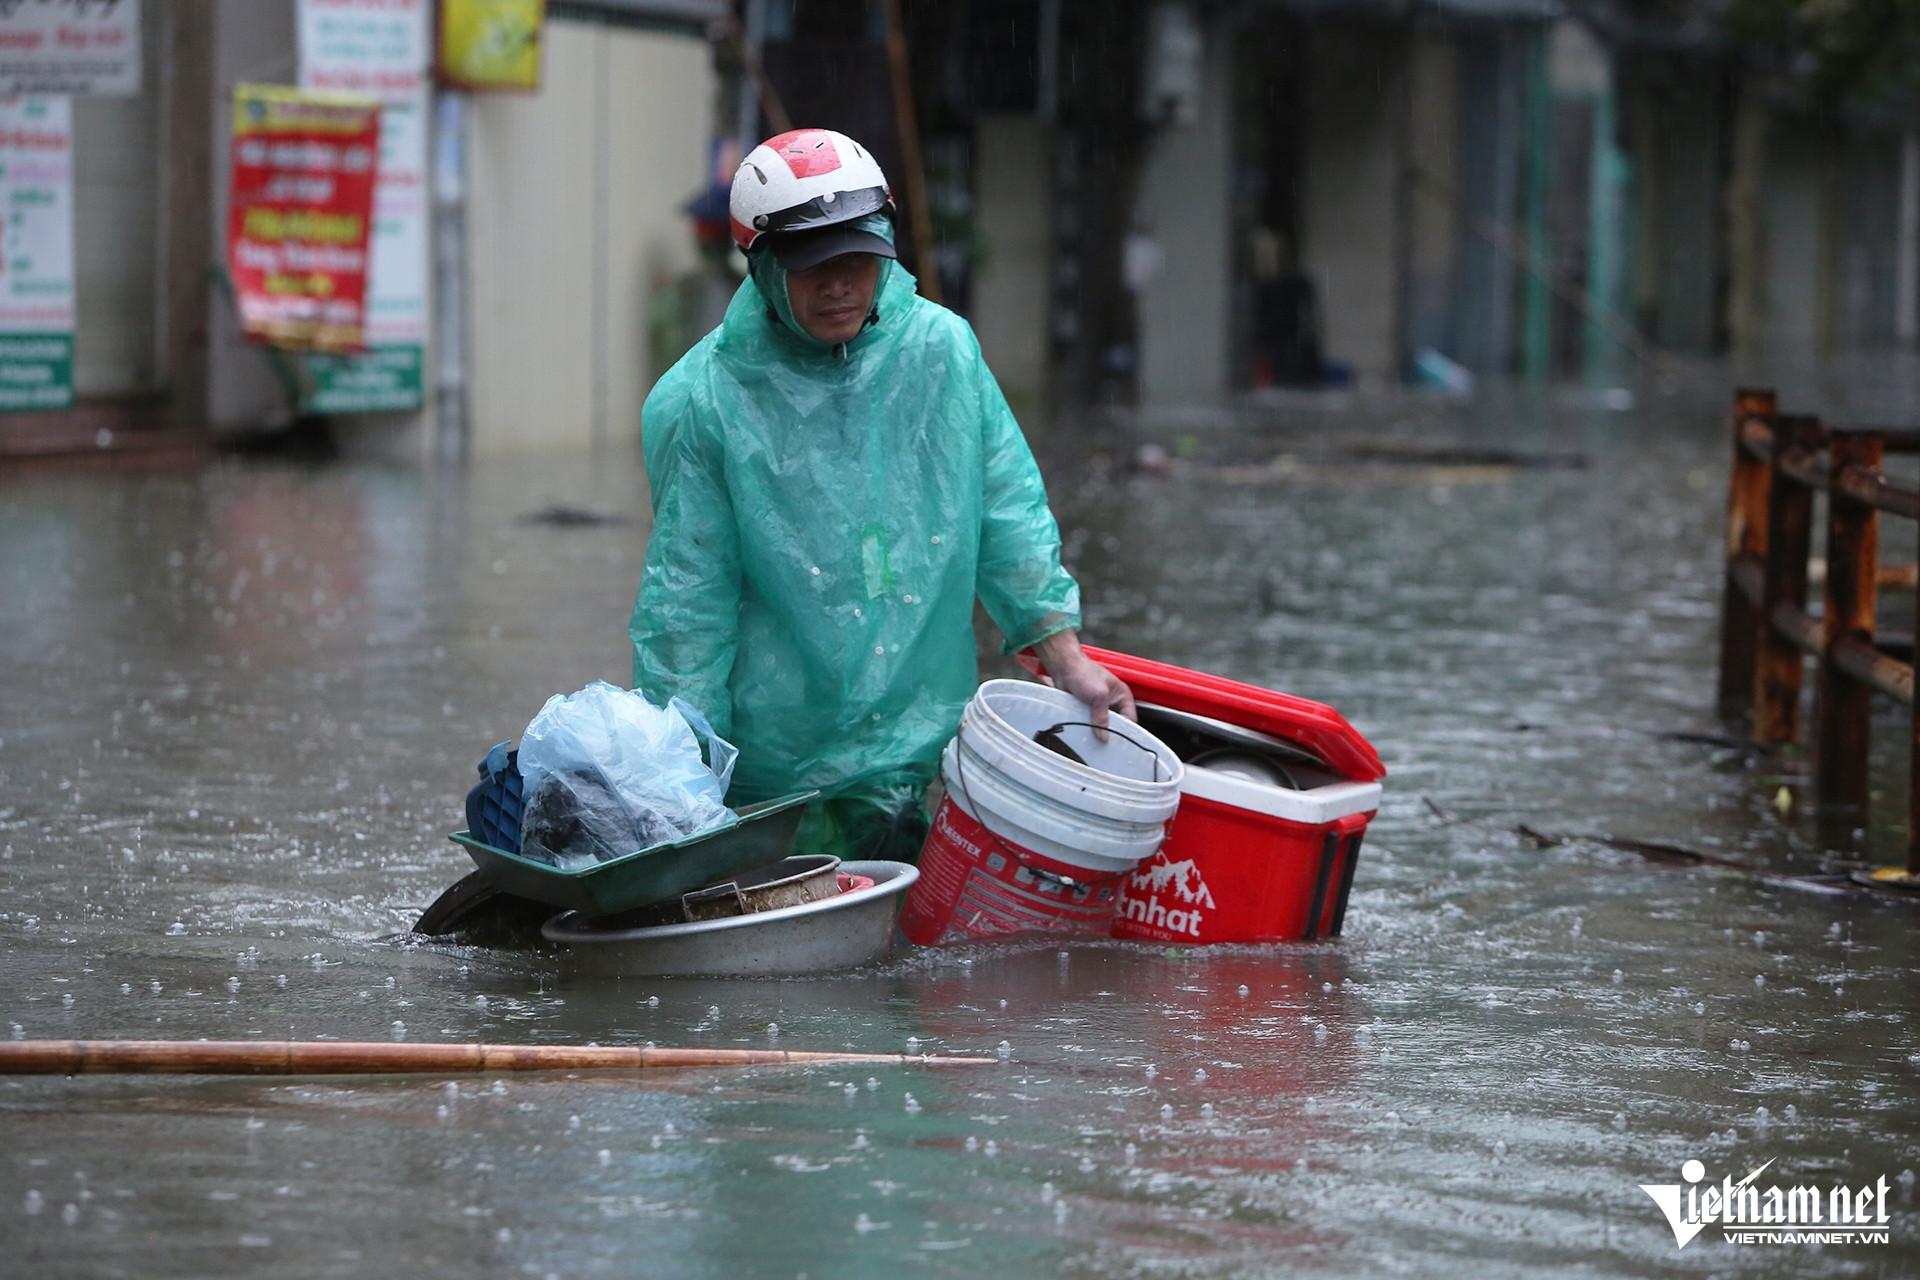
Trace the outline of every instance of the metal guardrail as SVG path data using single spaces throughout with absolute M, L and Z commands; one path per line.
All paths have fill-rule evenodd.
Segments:
M 1916 708 L 1914 666 L 1883 654 L 1875 633 L 1879 588 L 1911 587 L 1920 573 L 1912 564 L 1879 564 L 1879 518 L 1882 513 L 1920 521 L 1920 491 L 1896 485 L 1881 470 L 1885 454 L 1920 452 L 1920 432 L 1902 429 L 1828 428 L 1812 416 L 1778 414 L 1773 391 L 1746 389 L 1735 394 L 1718 701 L 1724 717 L 1752 716 L 1752 738 L 1762 745 L 1781 745 L 1799 739 L 1805 657 L 1817 659 L 1813 740 L 1816 794 L 1823 816 L 1864 828 L 1869 801 L 1868 770 L 1872 695 L 1877 691 L 1916 711 L 1907 730 L 1915 746 L 1908 790 L 1908 869 L 1920 873 L 1920 708 Z M 1822 611 L 1816 616 L 1808 607 L 1815 494 L 1828 494 Z

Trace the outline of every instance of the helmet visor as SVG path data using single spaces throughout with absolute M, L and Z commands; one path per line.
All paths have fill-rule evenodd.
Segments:
M 809 231 L 769 236 L 769 246 L 780 266 L 789 272 L 805 271 L 837 256 L 855 253 L 864 253 L 895 260 L 898 255 L 893 245 L 883 236 L 853 225 L 841 225 Z

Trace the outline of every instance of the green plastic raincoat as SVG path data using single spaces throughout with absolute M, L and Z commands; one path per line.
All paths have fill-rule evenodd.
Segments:
M 768 252 L 757 252 L 723 322 L 660 380 L 643 406 L 643 445 L 656 516 L 630 630 L 635 649 L 634 684 L 659 704 L 676 695 L 698 706 L 741 751 L 728 803 L 738 805 L 804 789 L 823 792 L 802 831 L 801 848 L 853 856 L 874 849 L 873 827 L 908 828 L 978 679 L 972 616 L 976 593 L 1014 651 L 1080 624 L 1078 587 L 1059 563 L 1059 537 L 1036 463 L 964 319 L 917 296 L 912 276 L 884 261 L 873 315 L 858 338 L 832 347 L 805 334 L 792 317 L 784 273 Z

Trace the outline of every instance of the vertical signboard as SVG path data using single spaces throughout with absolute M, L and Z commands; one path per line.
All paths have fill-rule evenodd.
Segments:
M 306 408 L 317 413 L 412 411 L 423 404 L 424 353 L 429 331 L 428 237 L 430 216 L 427 175 L 431 0 L 299 0 L 300 84 L 309 90 L 347 92 L 374 98 L 382 104 L 380 152 L 366 314 L 365 353 L 349 356 L 315 356 L 306 362 L 312 381 Z
M 0 95 L 29 94 L 96 96 L 137 96 L 141 90 L 140 0 L 0 0 Z
M 244 333 L 290 350 L 355 351 L 364 346 L 365 298 L 381 110 L 377 104 L 358 97 L 309 93 L 279 86 L 239 85 L 235 89 L 227 255 Z
M 435 70 L 441 84 L 467 91 L 531 91 L 539 89 L 541 65 L 540 47 L 545 14 L 545 0 L 439 0 Z
M 63 97 L 0 97 L 0 236 L 0 412 L 67 408 L 73 403 L 74 267 L 70 101 Z

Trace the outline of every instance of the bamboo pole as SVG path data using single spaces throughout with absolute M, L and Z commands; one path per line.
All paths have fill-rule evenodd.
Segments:
M 911 75 L 900 0 L 883 0 L 892 97 L 896 115 L 915 251 L 915 262 L 920 294 L 934 303 L 942 302 L 942 291 L 934 251 L 932 223 L 911 82 Z
M 856 1063 L 932 1066 L 992 1064 L 995 1058 L 977 1057 L 728 1049 L 381 1042 L 248 1041 L 0 1040 L 0 1075 L 153 1074 L 276 1075 L 391 1074 L 456 1074 L 555 1071 L 621 1071 L 693 1067 Z

